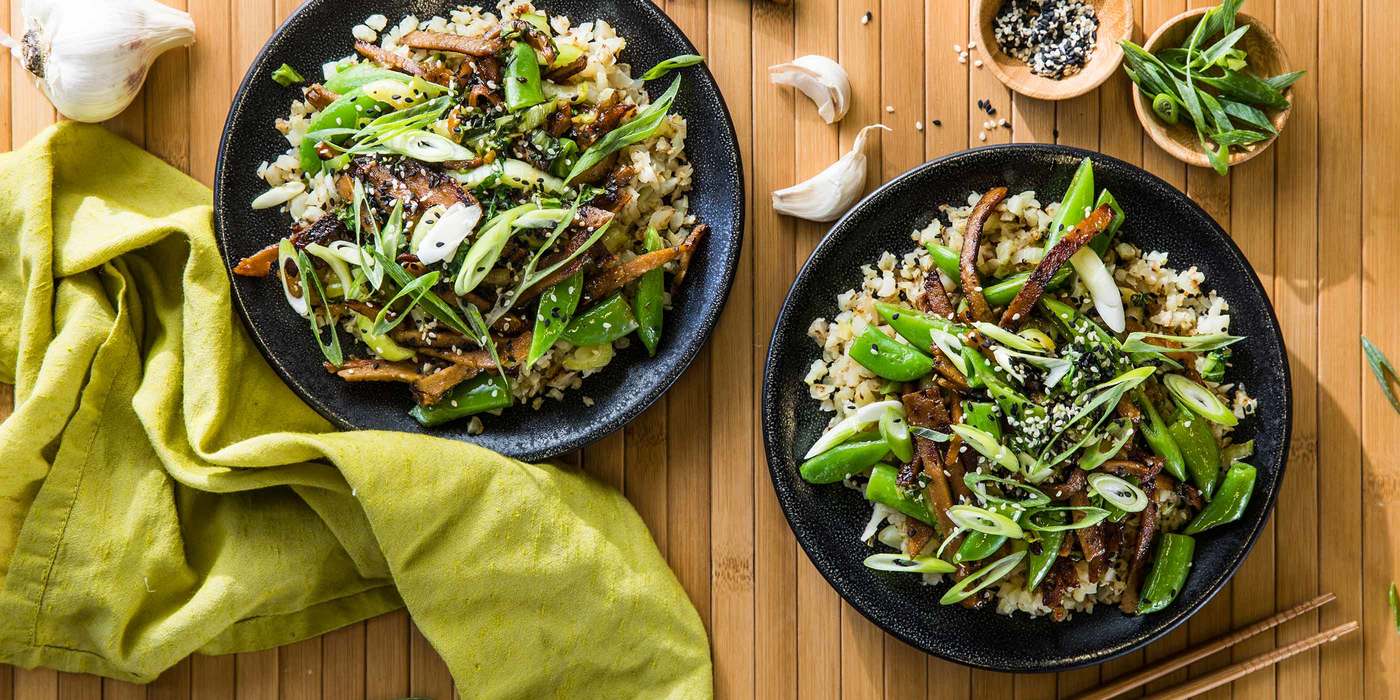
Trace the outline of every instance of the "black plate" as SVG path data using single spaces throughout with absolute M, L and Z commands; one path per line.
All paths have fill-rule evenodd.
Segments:
M 1144 646 L 1178 626 L 1216 594 L 1242 562 L 1265 523 L 1282 478 L 1291 424 L 1290 373 L 1277 320 L 1259 281 L 1236 245 L 1206 213 L 1167 183 L 1134 166 L 1094 153 L 1049 144 L 982 147 L 933 161 L 900 176 L 864 199 L 833 227 L 804 266 L 789 293 L 775 327 L 765 369 L 762 407 L 765 444 L 777 496 L 799 543 L 837 592 L 874 623 L 910 644 L 938 657 L 976 667 L 1009 672 L 1056 671 L 1101 662 Z M 858 538 L 871 510 L 860 494 L 841 485 L 813 486 L 801 480 L 796 469 L 801 455 L 816 440 L 829 419 L 808 396 L 803 378 L 821 350 L 805 333 L 813 317 L 833 317 L 837 293 L 861 285 L 860 264 L 873 263 L 881 250 L 900 254 L 912 248 L 911 232 L 928 225 L 941 203 L 963 204 L 970 193 L 1005 184 L 1014 193 L 1033 188 L 1045 204 L 1060 199 L 1080 158 L 1093 157 L 1097 187 L 1109 187 L 1128 214 L 1122 236 L 1147 250 L 1165 250 L 1174 268 L 1197 266 L 1231 306 L 1232 333 L 1249 337 L 1236 347 L 1230 381 L 1242 381 L 1259 401 L 1258 415 L 1241 422 L 1237 435 L 1255 440 L 1259 474 L 1254 498 L 1241 521 L 1198 535 L 1195 566 L 1183 591 L 1168 609 L 1145 617 L 1126 617 L 1113 606 L 1060 623 L 936 604 L 946 586 L 926 587 L 917 576 L 871 571 L 861 564 L 870 551 Z
M 728 294 L 738 260 L 743 228 L 743 187 L 738 146 L 730 116 L 713 77 L 703 65 L 683 70 L 684 81 L 674 109 L 688 119 L 688 145 L 695 176 L 689 209 L 712 230 L 694 258 L 683 287 L 666 318 L 658 357 L 648 358 L 637 341 L 602 372 L 586 379 L 581 389 L 568 391 L 563 401 L 547 400 L 538 412 L 518 405 L 498 417 L 485 415 L 486 433 L 468 437 L 466 420 L 435 429 L 424 429 L 406 414 L 413 401 L 403 385 L 349 384 L 328 374 L 306 322 L 288 308 L 274 280 L 233 277 L 233 301 L 259 349 L 284 380 L 313 408 L 340 428 L 398 430 L 466 440 L 524 460 L 540 460 L 582 447 L 625 425 L 664 393 L 689 365 L 707 339 Z M 411 12 L 422 19 L 447 13 L 457 0 L 311 0 L 300 7 L 277 31 L 255 59 L 232 104 L 222 138 L 215 180 L 215 219 L 219 244 L 228 266 L 286 235 L 290 218 L 275 210 L 252 211 L 248 204 L 267 187 L 256 175 L 257 165 L 286 151 L 287 142 L 272 126 L 299 93 L 272 82 L 270 72 L 285 62 L 313 80 L 321 75 L 321 64 L 353 53 L 351 28 L 373 13 L 385 14 L 393 22 Z M 540 0 L 535 4 L 550 13 L 568 15 L 575 24 L 604 18 L 629 42 L 621 58 L 639 72 L 667 57 L 697 52 L 675 24 L 647 0 Z M 655 96 L 670 83 L 663 79 L 648 86 Z M 584 395 L 596 401 L 591 408 L 583 404 Z

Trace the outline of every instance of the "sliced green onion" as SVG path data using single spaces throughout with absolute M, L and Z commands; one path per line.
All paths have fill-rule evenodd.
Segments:
M 676 69 L 693 66 L 701 63 L 705 60 L 703 56 L 692 54 L 682 54 L 659 62 L 642 75 L 642 80 L 647 81 L 659 78 Z
M 940 330 L 936 328 L 929 328 L 929 334 L 934 346 L 948 358 L 963 376 L 967 376 L 969 369 L 963 356 L 964 345 L 958 337 L 952 333 Z
M 1006 577 L 1022 560 L 1026 555 L 1026 550 L 1014 552 L 985 566 L 954 584 L 940 599 L 941 604 L 946 605 L 958 603 L 981 592 L 982 590 Z
M 336 276 L 341 288 L 343 295 L 348 295 L 352 282 L 351 274 L 345 260 L 333 250 L 316 243 L 309 243 L 303 248 L 306 252 L 324 261 Z
M 930 440 L 930 441 L 942 443 L 947 442 L 951 439 L 950 435 L 928 428 L 920 426 L 910 426 L 910 432 L 915 436 Z
M 983 322 L 973 322 L 973 327 L 985 336 L 1014 350 L 1031 353 L 1045 353 L 1047 349 L 1037 341 L 1030 340 L 1008 330 L 991 323 Z
M 902 462 L 910 462 L 914 455 L 914 447 L 910 436 L 909 427 L 905 420 L 903 411 L 888 410 L 881 415 L 879 422 L 880 433 L 889 446 L 891 452 Z
M 1030 485 L 1005 478 L 977 472 L 967 472 L 964 478 L 964 483 L 982 502 L 1015 505 L 1028 510 L 1050 504 L 1051 500 L 1049 496 Z M 988 493 L 983 482 L 997 483 L 1009 488 L 1026 492 L 1030 497 L 1018 501 Z
M 1240 341 L 1243 337 L 1220 333 L 1192 336 L 1176 336 L 1138 331 L 1129 334 L 1122 346 L 1123 352 L 1134 353 L 1144 353 L 1158 355 L 1170 352 L 1187 352 L 1198 353 L 1221 349 Z M 1151 339 L 1162 340 L 1180 345 L 1180 347 L 1168 347 L 1161 344 L 1146 342 Z
M 1045 352 L 1053 352 L 1056 348 L 1056 344 L 1052 338 L 1047 334 L 1039 329 L 1032 327 L 1028 327 L 1019 331 L 1017 335 L 1042 347 Z
M 308 318 L 318 346 L 329 363 L 337 367 L 343 363 L 343 354 L 335 321 L 330 312 L 327 298 L 310 259 L 304 251 L 297 251 L 296 259 L 304 297 L 308 305 Z M 311 302 L 310 293 L 313 289 L 326 312 L 326 325 L 330 332 L 330 341 L 325 340 L 315 307 Z
M 1179 117 L 1177 101 L 1170 95 L 1166 93 L 1159 93 L 1152 99 L 1152 111 L 1166 123 L 1170 125 L 1174 125 L 1178 123 Z
M 477 287 L 495 265 L 500 255 L 513 232 L 515 220 L 524 213 L 542 208 L 539 204 L 533 202 L 519 206 L 498 214 L 482 226 L 475 240 L 467 251 L 454 281 L 454 292 L 459 296 L 463 296 Z
M 385 335 L 396 327 L 408 317 L 410 312 L 421 300 L 425 295 L 431 293 L 431 289 L 437 282 L 440 276 L 439 272 L 433 271 L 415 279 L 400 289 L 380 310 L 377 315 L 371 332 L 376 335 Z M 402 299 L 408 299 L 408 305 L 390 318 L 392 307 Z
M 1170 374 L 1163 377 L 1163 383 L 1172 395 L 1193 412 L 1215 423 L 1226 426 L 1235 426 L 1238 422 L 1238 418 L 1215 394 L 1205 387 L 1181 375 Z
M 1223 448 L 1220 453 L 1222 464 L 1228 466 L 1234 463 L 1247 459 L 1253 455 L 1254 451 L 1254 442 L 1252 439 L 1242 443 L 1233 443 Z
M 566 185 L 613 153 L 625 147 L 645 140 L 651 137 L 658 131 L 673 103 L 681 83 L 681 79 L 678 75 L 669 88 L 659 97 L 637 113 L 633 119 L 610 132 L 587 149 L 575 163 L 565 180 Z
M 866 558 L 862 563 L 868 568 L 875 570 L 906 573 L 927 573 L 934 574 L 949 573 L 955 570 L 954 566 L 940 559 L 932 557 L 922 557 L 910 558 L 900 554 L 892 553 L 877 553 Z
M 466 160 L 476 157 L 472 151 L 439 134 L 424 130 L 416 130 L 398 134 L 384 141 L 382 146 L 389 151 L 409 157 L 419 161 L 437 163 L 456 160 Z
M 828 430 L 817 440 L 803 457 L 804 460 L 814 457 L 849 439 L 880 420 L 885 414 L 893 412 L 902 417 L 904 413 L 903 404 L 896 399 L 868 404 L 857 409 Z
M 947 515 L 952 522 L 963 529 L 984 533 L 989 535 L 1019 539 L 1025 537 L 1022 529 L 1015 521 L 1001 514 L 976 506 L 963 504 L 954 506 L 947 510 Z
M 1085 246 L 1074 253 L 1070 258 L 1070 262 L 1084 286 L 1088 289 L 1096 311 L 1111 332 L 1120 333 L 1126 329 L 1126 319 L 1121 294 L 1114 279 L 1099 256 L 1092 248 Z
M 1101 439 L 1088 445 L 1084 450 L 1078 461 L 1079 467 L 1086 471 L 1092 471 L 1119 453 L 1134 435 L 1135 431 L 1130 421 L 1121 420 L 1110 424 L 1106 435 Z
M 280 67 L 274 70 L 271 76 L 274 81 L 283 87 L 287 87 L 304 81 L 304 77 L 292 67 L 284 62 Z
M 1010 449 L 998 442 L 994 436 L 987 432 L 964 424 L 958 424 L 950 426 L 953 432 L 962 437 L 965 443 L 991 461 L 1014 473 L 1019 467 L 1019 462 Z
M 1148 497 L 1139 487 L 1119 477 L 1105 473 L 1093 473 L 1088 476 L 1088 483 L 1090 490 L 1097 494 L 1110 504 L 1123 511 L 1129 513 L 1140 512 L 1147 506 Z
M 1073 367 L 1072 363 L 1067 359 L 1036 354 L 1019 352 L 1002 347 L 993 347 L 992 351 L 993 357 L 999 366 L 1009 374 L 1020 381 L 1024 382 L 1024 377 L 1016 370 L 1015 365 L 1011 362 L 1012 358 L 1020 359 L 1030 365 L 1045 371 L 1044 384 L 1047 389 L 1054 388 L 1069 374 Z
M 1074 530 L 1094 525 L 1106 519 L 1110 514 L 1107 509 L 1091 506 L 1059 506 L 1040 508 L 1029 512 L 1024 519 L 1024 529 L 1040 532 L 1053 532 Z M 1058 512 L 1070 512 L 1077 511 L 1082 513 L 1086 516 L 1074 522 L 1062 524 L 1050 522 L 1044 522 L 1042 516 L 1049 513 Z
M 302 284 L 301 296 L 293 296 L 288 282 L 286 266 L 289 261 L 295 263 L 297 256 L 297 252 L 289 239 L 283 238 L 278 245 L 277 274 L 282 286 L 285 298 L 289 306 L 299 315 L 305 317 L 309 317 L 308 291 L 306 285 Z

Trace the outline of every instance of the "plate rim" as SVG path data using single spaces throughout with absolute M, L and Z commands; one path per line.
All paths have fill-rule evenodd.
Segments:
M 1104 153 L 1061 144 L 1013 143 L 981 146 L 949 153 L 914 167 L 887 181 L 863 197 L 827 230 L 794 277 L 775 320 L 766 353 L 761 391 L 761 420 L 765 455 L 769 476 L 786 523 L 809 561 L 838 595 L 874 625 L 919 651 L 967 667 L 1009 673 L 1052 673 L 1101 664 L 1140 649 L 1168 635 L 1207 605 L 1235 576 L 1271 520 L 1289 463 L 1294 411 L 1291 365 L 1277 312 L 1251 262 L 1222 225 L 1189 196 L 1164 179 L 1143 168 Z M 878 196 L 905 180 L 960 159 L 1001 151 L 1020 152 L 1039 152 L 1059 157 L 1088 158 L 1132 171 L 1178 197 L 1207 222 L 1248 273 L 1247 280 L 1268 310 L 1268 325 L 1283 356 L 1284 403 L 1282 407 L 1284 422 L 1278 465 L 1264 499 L 1262 516 L 1248 532 L 1243 546 L 1233 553 L 1222 575 L 1213 580 L 1201 598 L 1151 630 L 1116 645 L 1059 663 L 985 663 L 961 658 L 955 653 L 933 648 L 907 634 L 882 624 L 876 617 L 878 613 L 857 596 L 848 595 L 845 584 L 838 584 L 812 555 L 816 533 L 798 529 L 788 497 L 778 485 L 789 478 L 775 456 L 786 449 L 777 433 L 778 412 L 775 371 L 779 362 L 776 341 L 794 313 L 794 295 L 799 281 L 809 277 L 817 256 L 839 246 L 838 239 L 859 231 L 854 223 Z
M 666 394 L 692 366 L 711 339 L 731 293 L 742 255 L 747 222 L 747 194 L 742 151 L 731 111 L 719 83 L 706 61 L 689 69 L 699 69 L 712 88 L 719 107 L 720 123 L 727 133 L 728 149 L 734 154 L 734 196 L 729 203 L 735 213 L 732 218 L 734 243 L 725 257 L 717 260 L 723 279 L 716 299 L 703 307 L 707 311 L 700 320 L 700 331 L 682 343 L 680 360 L 663 371 L 661 380 L 652 382 L 642 391 L 640 400 L 556 444 L 507 456 L 526 462 L 549 460 L 571 451 L 583 449 L 631 423 Z M 258 352 L 297 397 L 338 430 L 386 430 L 455 440 L 476 445 L 474 441 L 447 434 L 356 426 L 333 410 L 326 401 L 302 385 L 293 373 L 281 363 L 269 348 L 252 320 L 238 285 L 233 283 L 232 262 L 226 242 L 224 195 L 228 149 L 231 143 L 233 121 L 243 107 L 250 89 L 273 50 L 303 14 L 314 11 L 347 11 L 333 6 L 336 0 L 306 0 L 278 24 L 253 57 L 232 98 L 220 132 L 214 168 L 211 206 L 216 245 L 224 264 L 234 309 Z M 645 0 L 613 0 L 631 6 L 631 11 L 643 13 L 649 21 L 661 22 L 694 54 L 698 50 L 683 29 L 654 4 Z

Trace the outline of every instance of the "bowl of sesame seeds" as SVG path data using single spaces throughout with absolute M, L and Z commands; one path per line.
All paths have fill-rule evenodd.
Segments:
M 1082 95 L 1096 88 L 1118 69 L 1124 55 L 1118 41 L 1131 38 L 1134 26 L 1132 0 L 975 0 L 974 12 L 977 22 L 980 46 L 986 57 L 985 65 L 1007 87 L 1020 94 L 1037 99 L 1062 100 Z

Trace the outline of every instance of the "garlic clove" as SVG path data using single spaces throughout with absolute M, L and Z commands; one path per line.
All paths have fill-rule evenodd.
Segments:
M 833 123 L 843 118 L 849 110 L 851 89 L 848 76 L 844 68 L 834 60 L 820 55 L 804 55 L 788 63 L 769 66 L 770 80 L 773 84 L 786 85 L 797 88 L 816 104 L 819 114 L 827 124 Z
M 78 121 L 97 122 L 111 118 L 127 107 L 139 92 L 152 62 L 164 51 L 194 42 L 194 24 L 189 14 L 153 0 L 24 0 L 21 11 L 25 21 L 25 33 L 19 43 L 6 37 L 0 39 L 23 66 L 34 75 L 42 92 L 62 115 Z
M 864 147 L 868 132 L 872 129 L 892 130 L 882 124 L 875 124 L 861 128 L 850 150 L 835 162 L 808 180 L 790 187 L 772 192 L 773 209 L 778 213 L 818 222 L 827 222 L 835 220 L 854 204 L 863 191 L 866 177 L 867 159 L 864 153 Z

